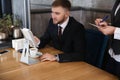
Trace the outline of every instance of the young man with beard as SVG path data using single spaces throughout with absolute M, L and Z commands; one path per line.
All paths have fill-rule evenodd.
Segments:
M 41 61 L 55 61 L 62 62 L 79 61 L 84 60 L 85 54 L 85 30 L 83 25 L 75 20 L 73 17 L 70 17 L 70 12 L 71 4 L 69 0 L 55 0 L 52 4 L 51 14 L 52 18 L 50 19 L 49 24 L 45 33 L 40 39 L 39 49 L 40 48 L 42 48 L 51 41 L 54 48 L 61 50 L 64 53 L 62 54 L 54 55 L 47 53 L 42 55 L 40 58 Z M 59 30 L 60 29 L 62 30 Z

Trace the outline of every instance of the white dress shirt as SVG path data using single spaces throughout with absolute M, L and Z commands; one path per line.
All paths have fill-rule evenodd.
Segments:
M 69 21 L 69 16 L 66 20 L 67 21 L 65 21 L 61 24 L 59 24 L 57 25 L 62 27 L 62 35 L 63 33 L 63 32 Z
M 113 50 L 114 49 L 110 48 L 109 51 L 110 56 L 115 60 L 118 62 L 120 62 L 120 54 L 118 54 L 116 55 Z M 120 40 L 120 28 L 116 28 L 114 34 L 114 39 Z

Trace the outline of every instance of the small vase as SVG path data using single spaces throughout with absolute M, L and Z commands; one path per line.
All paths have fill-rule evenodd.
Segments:
M 13 30 L 13 38 L 21 38 L 22 37 L 22 33 L 19 27 L 14 27 Z
M 0 32 L 0 40 L 4 40 L 8 38 L 8 35 L 6 33 Z

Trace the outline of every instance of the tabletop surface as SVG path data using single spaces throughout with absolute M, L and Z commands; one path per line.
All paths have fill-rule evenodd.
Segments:
M 0 80 L 31 80 L 118 80 L 117 77 L 104 71 L 89 64 L 85 62 L 79 61 L 81 62 L 72 62 L 62 63 L 46 61 L 47 62 L 41 62 L 31 65 L 27 65 L 23 63 L 19 62 L 21 53 L 17 52 L 13 49 L 10 48 L 8 52 L 4 54 L 0 55 Z M 52 54 L 58 53 L 62 52 L 51 47 L 48 47 L 40 50 L 39 51 L 43 53 L 44 53 L 48 52 Z

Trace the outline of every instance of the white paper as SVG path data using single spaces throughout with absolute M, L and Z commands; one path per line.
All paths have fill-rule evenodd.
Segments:
M 99 27 L 97 25 L 90 23 L 89 24 L 95 27 Z
M 28 29 L 26 28 L 22 28 L 24 29 L 21 29 L 23 34 L 25 38 L 25 39 L 29 40 L 30 46 L 34 47 L 38 47 L 38 45 L 34 38 L 34 36 L 32 32 Z

